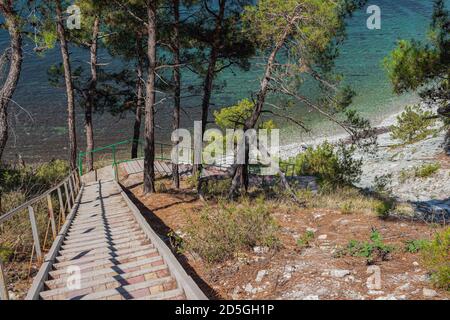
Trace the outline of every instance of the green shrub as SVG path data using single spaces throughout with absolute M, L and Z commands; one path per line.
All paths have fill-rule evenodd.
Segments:
M 314 232 L 310 231 L 306 231 L 297 241 L 297 246 L 301 248 L 306 248 L 310 247 L 310 243 L 314 240 L 315 236 Z
M 359 181 L 362 171 L 361 172 L 362 161 L 353 159 L 354 148 L 341 145 L 339 146 L 335 146 L 327 142 L 315 148 L 311 148 L 290 161 L 295 163 L 295 173 L 298 175 L 307 175 L 316 176 L 321 180 L 322 184 L 331 186 L 332 187 L 340 185 L 342 186 L 352 184 Z
M 433 175 L 439 171 L 441 167 L 440 163 L 433 163 L 429 164 L 422 164 L 424 165 L 414 167 L 410 169 L 405 169 L 401 170 L 399 176 L 399 182 L 404 183 L 408 180 L 414 178 L 418 178 L 422 179 L 427 178 Z
M 434 239 L 426 244 L 422 250 L 422 254 L 424 265 L 428 268 L 431 273 L 431 277 L 433 282 L 436 287 L 441 288 L 445 290 L 450 290 L 450 227 L 447 227 L 444 231 L 437 233 Z
M 418 239 L 416 240 L 409 240 L 405 242 L 405 251 L 411 253 L 418 253 L 418 252 L 423 250 L 429 243 L 429 241 L 424 239 Z
M 231 258 L 240 251 L 250 249 L 256 246 L 263 246 L 271 248 L 275 248 L 279 245 L 279 241 L 277 237 L 278 226 L 268 210 L 268 207 L 262 199 L 252 201 L 244 199 L 240 204 L 224 202 L 220 202 L 217 208 L 208 207 L 202 210 L 198 219 L 191 219 L 188 224 L 186 231 L 187 235 L 185 239 L 185 249 L 194 252 L 207 262 L 210 263 L 223 261 Z
M 341 204 L 340 209 L 341 213 L 344 214 L 352 214 L 354 211 L 354 205 L 352 201 L 350 199 L 349 201 L 345 201 L 345 202 Z
M 0 260 L 4 262 L 5 262 L 9 261 L 11 257 L 12 257 L 14 252 L 11 248 L 4 246 L 0 246 Z
M 435 124 L 436 120 L 429 118 L 434 115 L 431 111 L 427 111 L 423 110 L 420 106 L 408 106 L 402 114 L 397 117 L 398 124 L 391 127 L 391 137 L 394 139 L 398 139 L 406 143 L 413 143 L 424 139 L 435 132 L 431 127 Z
M 431 164 L 425 164 L 415 169 L 415 177 L 422 178 L 426 178 L 431 176 L 438 172 L 440 170 L 441 166 L 439 163 L 433 163 Z
M 387 217 L 392 210 L 394 209 L 395 205 L 395 204 L 394 200 L 390 199 L 385 199 L 387 200 L 382 200 L 375 203 L 375 211 L 379 217 Z
M 377 230 L 373 229 L 370 237 L 370 241 L 364 242 L 360 242 L 356 240 L 350 240 L 345 249 L 338 251 L 337 256 L 343 256 L 348 255 L 356 257 L 363 257 L 367 259 L 367 264 L 371 265 L 375 263 L 378 259 L 382 261 L 386 261 L 389 255 L 394 249 L 393 247 L 388 245 L 384 244 L 383 239 L 381 235 Z

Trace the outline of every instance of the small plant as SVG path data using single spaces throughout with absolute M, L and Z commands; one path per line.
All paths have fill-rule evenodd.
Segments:
M 408 180 L 413 178 L 417 178 L 422 179 L 427 178 L 433 175 L 439 171 L 441 167 L 442 166 L 438 163 L 433 163 L 429 164 L 425 164 L 421 166 L 417 166 L 410 169 L 405 169 L 401 170 L 399 176 L 399 182 L 404 183 Z
M 411 253 L 417 253 L 420 251 L 421 251 L 428 245 L 429 241 L 424 239 L 418 239 L 416 240 L 409 240 L 405 242 L 405 251 Z
M 374 180 L 374 191 L 380 194 L 385 195 L 389 195 L 392 191 L 392 174 L 387 174 L 380 176 L 376 176 Z
M 314 240 L 315 236 L 314 232 L 312 231 L 306 231 L 297 241 L 297 246 L 300 248 L 308 248 L 310 247 L 310 243 Z
M 377 215 L 382 218 L 386 218 L 389 214 L 394 208 L 395 207 L 395 203 L 393 199 L 387 199 L 385 200 L 379 201 L 375 203 L 375 207 L 374 208 Z
M 350 240 L 346 247 L 347 248 L 338 251 L 336 255 L 337 257 L 341 257 L 347 255 L 358 257 L 363 257 L 367 259 L 367 264 L 370 265 L 374 264 L 378 260 L 384 261 L 388 260 L 388 255 L 392 252 L 394 248 L 385 244 L 381 235 L 376 229 L 373 229 L 370 237 L 370 241 L 364 242 L 360 242 L 356 240 Z
M 431 176 L 438 172 L 441 167 L 442 166 L 438 163 L 433 163 L 431 164 L 425 164 L 415 169 L 415 177 L 420 178 L 426 178 Z
M 349 201 L 345 201 L 341 206 L 340 208 L 341 214 L 346 214 L 344 215 L 351 214 L 354 212 L 354 205 L 352 201 L 350 199 Z
M 398 124 L 391 127 L 391 137 L 394 139 L 398 139 L 405 143 L 412 143 L 426 139 L 430 135 L 434 134 L 437 131 L 431 128 L 435 124 L 436 120 L 432 118 L 433 114 L 431 111 L 427 111 L 423 110 L 420 106 L 407 106 L 405 110 L 401 115 L 397 117 Z
M 431 278 L 435 286 L 445 290 L 450 291 L 450 227 L 447 227 L 444 231 L 437 233 L 434 239 L 426 244 L 422 250 L 422 259 L 425 265 L 429 270 L 431 274 Z
M 183 238 L 175 232 L 173 231 L 172 231 L 167 234 L 167 235 L 170 241 L 171 246 L 175 249 L 177 253 L 181 254 L 184 253 L 185 249 L 184 248 L 185 246 Z
M 190 220 L 186 229 L 187 235 L 185 238 L 186 249 L 196 253 L 208 263 L 220 262 L 231 258 L 243 250 L 248 250 L 256 246 L 262 246 L 272 248 L 277 248 L 279 244 L 277 233 L 279 228 L 271 214 L 267 205 L 262 198 L 254 201 L 245 199 L 239 204 L 222 201 L 218 203 L 218 207 L 207 207 L 200 212 L 200 216 L 195 219 Z
M 10 260 L 10 259 L 13 255 L 14 251 L 12 249 L 5 246 L 0 246 L 0 260 L 4 262 L 6 262 Z

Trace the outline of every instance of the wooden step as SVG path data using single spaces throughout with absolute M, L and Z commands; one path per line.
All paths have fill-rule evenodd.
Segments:
M 69 239 L 65 240 L 62 244 L 67 245 L 88 241 L 94 241 L 107 238 L 113 240 L 117 240 L 128 237 L 130 235 L 144 234 L 143 231 L 138 228 L 134 229 L 136 230 L 127 230 L 122 232 L 109 234 L 108 232 L 92 235 L 85 237 L 76 237 Z
M 146 236 L 142 233 L 138 235 L 131 234 L 127 237 L 115 240 L 109 239 L 106 237 L 102 239 L 96 240 L 92 240 L 82 241 L 75 243 L 69 244 L 65 244 L 61 246 L 61 250 L 67 250 L 81 248 L 90 248 L 94 247 L 97 248 L 99 244 L 103 244 L 106 246 L 113 246 L 125 243 L 127 242 L 141 240 L 146 239 Z
M 153 252 L 146 252 L 143 254 L 139 253 L 115 258 L 100 260 L 78 265 L 74 264 L 71 266 L 78 266 L 81 273 L 104 269 L 109 267 L 116 266 L 123 264 L 144 260 L 151 261 L 147 259 L 159 258 L 162 259 L 159 254 L 155 249 Z M 50 276 L 55 279 L 67 274 L 67 270 L 68 266 L 49 272 Z
M 117 250 L 121 249 L 130 248 L 134 246 L 143 245 L 149 243 L 147 239 L 142 239 L 144 240 L 132 241 L 116 245 L 100 244 L 83 247 L 76 248 L 64 250 L 62 250 L 59 252 L 61 256 L 69 254 L 71 255 L 76 254 L 86 254 L 90 252 L 92 253 L 97 252 L 102 252 L 101 250 L 109 249 L 110 250 Z
M 151 244 L 146 244 L 146 245 L 129 248 L 124 249 L 120 250 L 105 250 L 100 252 L 94 253 L 90 253 L 80 256 L 76 254 L 72 255 L 68 255 L 62 256 L 57 257 L 56 260 L 59 264 L 60 263 L 68 261 L 75 261 L 73 262 L 79 261 L 82 259 L 87 259 L 85 260 L 91 259 L 96 260 L 95 257 L 101 255 L 110 255 L 108 256 L 122 255 L 144 250 L 153 250 L 155 245 Z
M 86 281 L 93 281 L 101 277 L 106 277 L 119 276 L 123 274 L 152 267 L 164 265 L 164 261 L 159 257 L 154 257 L 156 258 L 151 258 L 128 263 L 120 265 L 112 265 L 107 268 L 81 273 L 81 282 Z M 47 280 L 45 284 L 52 288 L 59 287 L 67 285 L 67 280 L 68 276 L 67 274 L 55 279 Z
M 137 298 L 132 299 L 134 300 L 182 300 L 186 299 L 184 292 L 182 289 L 179 288 L 177 289 L 163 292 L 155 294 Z

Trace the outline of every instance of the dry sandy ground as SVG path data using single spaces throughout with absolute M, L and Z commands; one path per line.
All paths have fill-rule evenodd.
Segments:
M 233 261 L 209 266 L 188 253 L 179 256 L 181 262 L 210 298 L 223 299 L 396 299 L 449 299 L 449 292 L 432 289 L 427 272 L 422 265 L 420 254 L 407 253 L 403 250 L 405 241 L 415 239 L 431 239 L 439 227 L 408 221 L 387 221 L 368 214 L 345 214 L 330 210 L 312 210 L 296 209 L 287 214 L 282 212 L 273 214 L 281 227 L 282 249 L 273 252 L 260 248 L 239 254 Z M 188 191 L 182 194 L 170 192 L 142 197 L 141 186 L 135 186 L 129 189 L 137 203 L 154 229 L 169 242 L 167 236 L 171 231 L 183 235 L 183 229 L 189 216 L 202 208 L 203 203 L 197 200 L 193 194 Z M 369 269 L 365 258 L 351 257 L 336 257 L 336 251 L 353 239 L 367 242 L 374 227 L 382 234 L 386 244 L 398 247 L 389 257 L 388 261 L 378 261 L 374 269 Z M 308 230 L 315 232 L 315 238 L 308 248 L 301 249 L 297 244 L 297 239 Z M 378 274 L 381 278 L 380 286 L 368 286 Z

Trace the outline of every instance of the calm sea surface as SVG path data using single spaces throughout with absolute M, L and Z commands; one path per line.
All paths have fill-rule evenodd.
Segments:
M 341 49 L 341 55 L 337 64 L 338 70 L 344 74 L 347 83 L 353 86 L 358 95 L 353 103 L 355 107 L 375 122 L 399 110 L 403 104 L 413 102 L 416 98 L 411 95 L 399 97 L 394 96 L 382 65 L 382 60 L 395 46 L 398 39 L 408 38 L 424 39 L 432 10 L 432 0 L 371 0 L 368 5 L 379 5 L 382 13 L 382 30 L 369 30 L 366 26 L 367 15 L 364 9 L 348 21 L 348 39 Z M 14 98 L 21 107 L 11 105 L 10 113 L 13 126 L 6 155 L 6 159 L 15 159 L 19 153 L 28 161 L 35 161 L 66 157 L 66 110 L 64 90 L 54 88 L 48 83 L 47 70 L 51 65 L 60 62 L 59 50 L 55 49 L 49 52 L 42 58 L 33 53 L 33 44 L 29 43 L 25 48 L 24 65 L 20 83 Z M 247 97 L 258 85 L 258 80 L 261 73 L 256 60 L 250 72 L 243 72 L 238 69 L 234 69 L 222 74 L 219 81 L 227 85 L 215 94 L 213 100 L 215 108 L 231 105 L 240 99 Z M 130 114 L 125 114 L 121 117 L 113 117 L 106 113 L 96 115 L 94 122 L 96 142 L 98 146 L 130 138 L 134 117 Z M 302 119 L 314 128 L 314 134 L 326 134 L 334 128 L 300 106 L 292 109 L 292 115 Z M 168 114 L 172 105 L 168 101 L 158 106 L 158 139 L 168 141 L 170 126 Z M 183 125 L 189 128 L 193 125 L 192 121 L 199 118 L 200 96 L 183 100 L 184 113 Z M 283 143 L 297 142 L 310 138 L 297 127 L 280 122 Z M 79 108 L 77 121 L 80 146 L 84 146 L 83 117 L 82 110 Z M 72 57 L 76 63 L 85 64 L 87 60 L 86 54 L 78 50 L 73 50 Z M 184 77 L 185 85 L 198 84 L 199 80 L 187 73 Z M 8 44 L 8 35 L 0 32 L 0 49 L 5 48 Z M 112 60 L 106 55 L 102 55 L 102 62 L 117 66 L 121 62 Z M 306 88 L 304 93 L 314 98 L 315 92 Z

